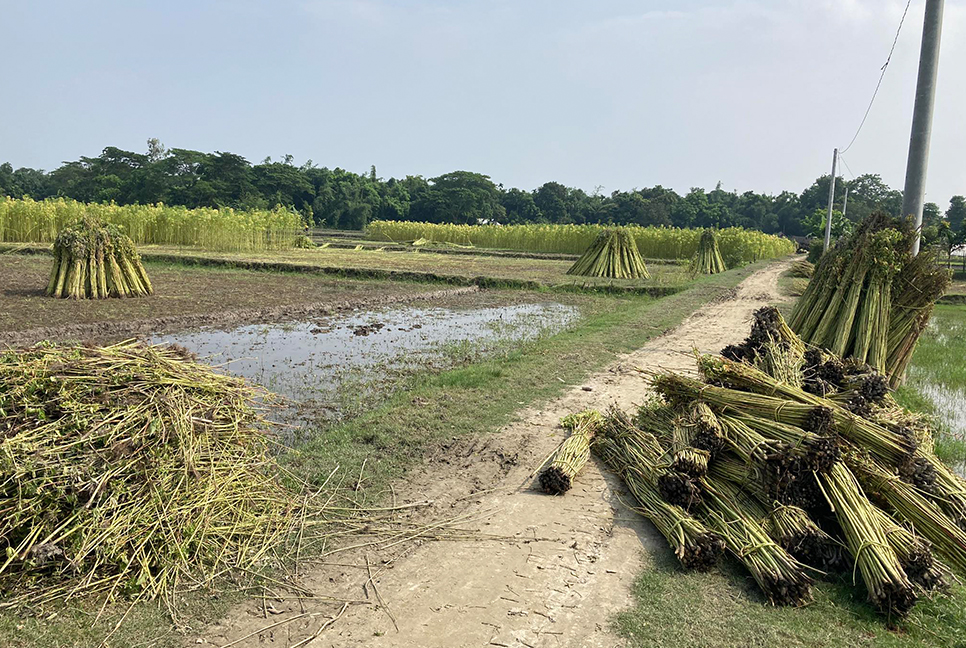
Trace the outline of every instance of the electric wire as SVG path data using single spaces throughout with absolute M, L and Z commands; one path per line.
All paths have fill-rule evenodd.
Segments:
M 882 83 L 884 76 L 889 65 L 897 43 L 901 30 L 903 24 L 912 1 L 908 0 L 898 27 L 893 43 L 888 56 L 881 69 L 880 76 L 869 104 L 855 134 L 847 147 L 841 150 L 840 153 L 847 152 L 855 142 L 865 123 L 868 117 Z

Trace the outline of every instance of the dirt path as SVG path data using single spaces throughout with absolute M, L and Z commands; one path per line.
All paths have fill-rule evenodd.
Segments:
M 692 348 L 712 352 L 747 335 L 753 310 L 765 304 L 778 302 L 777 279 L 788 263 L 772 264 L 742 281 L 732 298 L 699 309 L 677 328 L 620 359 L 582 385 L 536 409 L 523 410 L 500 434 L 473 441 L 454 441 L 395 490 L 409 495 L 409 501 L 429 498 L 436 503 L 426 519 L 466 512 L 479 520 L 466 526 L 503 539 L 476 539 L 425 543 L 409 547 L 404 555 L 343 557 L 345 568 L 323 567 L 302 577 L 301 586 L 331 595 L 335 588 L 347 598 L 372 597 L 372 604 L 351 606 L 309 646 L 462 647 L 618 646 L 622 641 L 606 628 L 613 615 L 631 605 L 630 586 L 639 569 L 641 549 L 663 546 L 664 541 L 649 524 L 619 504 L 617 483 L 596 464 L 588 466 L 566 497 L 550 497 L 530 489 L 529 475 L 560 440 L 559 421 L 563 415 L 588 408 L 605 408 L 613 404 L 631 410 L 644 397 L 644 381 L 635 368 L 693 370 Z M 275 602 L 280 613 L 266 620 L 260 604 L 253 602 L 240 607 L 202 638 L 189 643 L 222 646 L 276 622 L 308 611 L 317 617 L 301 617 L 236 644 L 243 646 L 292 646 L 313 636 L 328 617 L 340 611 L 341 605 L 300 603 L 287 608 Z M 376 604 L 376 593 L 370 585 L 365 593 L 366 561 L 373 563 L 374 581 L 386 608 Z

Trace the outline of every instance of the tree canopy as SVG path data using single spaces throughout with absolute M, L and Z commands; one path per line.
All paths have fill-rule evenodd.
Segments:
M 38 199 L 61 196 L 88 202 L 159 203 L 197 207 L 270 208 L 280 205 L 298 210 L 310 224 L 332 228 L 360 229 L 373 219 L 407 220 L 446 223 L 602 223 L 689 227 L 720 227 L 737 226 L 793 236 L 814 235 L 826 212 L 830 175 L 821 176 L 798 194 L 787 190 L 779 194 L 727 191 L 719 185 L 710 191 L 695 186 L 683 195 L 659 185 L 604 195 L 599 190 L 589 193 L 551 180 L 534 189 L 504 188 L 482 173 L 459 170 L 428 179 L 418 175 L 386 179 L 378 178 L 375 166 L 362 173 L 316 166 L 310 161 L 297 167 L 290 155 L 253 164 L 240 155 L 217 151 L 210 153 L 167 147 L 152 137 L 144 154 L 108 146 L 100 155 L 67 162 L 50 172 L 0 163 L 0 194 Z M 898 214 L 903 199 L 900 191 L 888 187 L 877 174 L 866 174 L 849 181 L 837 177 L 835 194 L 836 230 L 845 231 L 876 209 Z M 954 195 L 945 213 L 934 203 L 927 204 L 924 213 L 925 230 L 938 236 L 942 225 L 955 234 L 963 231 L 966 220 L 966 199 Z

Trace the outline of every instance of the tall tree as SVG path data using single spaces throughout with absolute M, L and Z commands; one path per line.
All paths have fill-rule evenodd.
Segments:
M 956 195 L 951 198 L 949 208 L 945 211 L 945 216 L 953 232 L 959 232 L 964 231 L 964 222 L 966 222 L 966 198 L 961 195 Z

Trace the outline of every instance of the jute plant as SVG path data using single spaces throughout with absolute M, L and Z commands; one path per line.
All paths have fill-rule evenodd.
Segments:
M 107 347 L 43 346 L 0 353 L 0 588 L 2 607 L 38 604 L 78 594 L 99 593 L 110 599 L 125 595 L 151 599 L 206 585 L 218 576 L 239 568 L 250 570 L 274 559 L 297 519 L 302 501 L 279 482 L 279 473 L 269 454 L 265 423 L 253 405 L 254 392 L 239 379 L 220 374 L 172 349 L 127 342 Z

